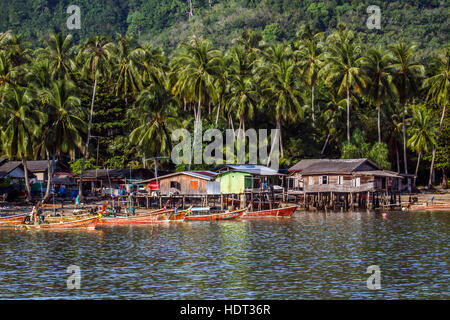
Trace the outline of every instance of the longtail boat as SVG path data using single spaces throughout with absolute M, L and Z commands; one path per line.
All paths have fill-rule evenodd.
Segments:
M 172 214 L 176 210 L 172 209 L 159 209 L 148 213 L 130 216 L 110 216 L 112 217 L 106 216 L 102 217 L 100 224 L 113 224 L 117 225 L 126 224 L 144 224 L 151 223 L 168 221 Z
M 446 205 L 432 205 L 428 206 L 420 205 L 413 205 L 409 208 L 406 210 L 411 211 L 450 211 L 450 204 Z
M 2 217 L 0 217 L 0 226 L 16 225 L 22 223 L 27 215 L 29 214 L 25 213 L 22 213 L 24 214 L 18 214 L 10 216 Z
M 288 207 L 257 211 L 248 211 L 241 217 L 244 218 L 248 218 L 269 217 L 290 217 L 295 211 L 297 207 L 298 206 L 290 206 L 292 207 Z
M 272 206 L 276 208 L 280 205 L 279 201 L 274 201 L 276 202 L 272 203 L 265 201 L 253 201 L 253 206 L 256 208 L 260 208 L 263 210 L 270 209 L 271 205 Z M 240 201 L 239 199 L 235 199 L 227 198 L 229 199 L 224 199 L 226 203 L 230 204 L 228 205 L 233 205 L 237 207 L 241 206 L 240 205 Z
M 1 226 L 5 228 L 10 228 L 26 230 L 49 230 L 72 229 L 76 229 L 80 228 L 95 229 L 95 227 L 101 218 L 100 216 L 95 216 L 95 217 L 73 221 L 54 223 L 29 224 L 24 224 L 5 226 Z
M 230 220 L 237 219 L 243 216 L 247 209 L 246 208 L 230 212 L 224 212 L 209 214 L 202 214 L 198 213 L 196 214 L 192 214 L 192 212 L 210 211 L 209 210 L 209 208 L 194 208 L 190 210 L 189 209 L 184 218 L 184 221 L 199 221 L 222 220 Z

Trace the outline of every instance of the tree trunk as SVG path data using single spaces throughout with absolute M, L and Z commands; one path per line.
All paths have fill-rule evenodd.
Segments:
M 408 174 L 407 159 L 407 150 L 406 131 L 405 115 L 406 111 L 406 102 L 403 106 L 402 123 L 403 129 L 402 127 L 403 135 L 403 144 L 404 162 L 405 174 Z
M 396 152 L 397 168 L 397 173 L 401 174 L 400 173 L 400 160 L 398 146 L 397 140 L 395 143 L 396 148 Z
M 188 0 L 189 6 L 189 13 L 188 11 L 189 20 L 192 16 L 193 18 L 193 9 L 192 0 Z
M 448 181 L 445 169 L 442 169 L 443 177 L 442 188 L 444 189 L 448 189 Z
M 31 202 L 32 198 L 31 197 L 31 189 L 28 174 L 27 161 L 26 157 L 23 157 L 22 159 L 22 163 L 24 170 L 24 176 L 25 184 L 27 195 L 26 200 L 27 202 Z
M 377 103 L 378 119 L 377 118 L 378 124 L 378 142 L 381 143 L 381 107 L 380 103 Z
M 438 134 L 436 140 L 436 144 L 434 147 L 433 145 L 432 159 L 429 178 L 428 187 L 431 187 L 432 185 L 432 179 L 434 166 L 436 153 L 437 146 L 438 142 L 439 142 L 440 134 L 445 116 L 446 110 L 446 105 L 444 105 L 444 106 L 441 118 L 440 123 Z
M 330 136 L 331 138 L 331 133 L 329 133 L 322 149 L 321 154 L 322 155 L 323 155 L 328 143 Z
M 221 100 L 220 98 L 219 103 L 217 112 L 215 124 L 217 127 L 218 121 L 219 116 L 221 107 L 221 103 L 220 99 Z
M 83 181 L 84 169 L 90 140 L 91 134 L 91 130 L 93 114 L 94 103 L 95 99 L 97 83 L 97 77 L 95 74 L 95 77 L 93 91 L 91 103 L 90 113 L 88 126 L 87 141 L 86 139 L 85 149 L 83 153 L 83 157 L 80 174 L 79 188 L 79 200 L 82 201 L 84 200 L 83 193 Z
M 347 139 L 350 144 L 351 137 L 350 134 L 350 90 L 348 84 L 347 85 Z
M 53 167 L 49 152 L 48 151 L 46 152 L 48 161 L 47 176 L 47 185 L 46 192 L 43 199 L 43 202 L 45 202 L 49 199 L 50 195 L 51 186 L 52 182 L 53 171 L 52 169 Z
M 419 151 L 417 164 L 415 174 L 417 176 L 420 163 L 422 155 L 422 152 L 420 152 Z
M 315 127 L 315 107 L 314 103 L 315 97 L 315 85 L 313 81 L 312 86 L 312 98 L 311 96 L 312 102 L 312 117 L 313 127 Z

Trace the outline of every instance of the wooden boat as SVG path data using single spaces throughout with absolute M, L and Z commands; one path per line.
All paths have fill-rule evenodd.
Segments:
M 272 203 L 265 201 L 253 201 L 253 204 L 254 208 L 260 208 L 264 210 L 272 208 L 271 207 Z M 227 200 L 225 197 L 224 201 L 230 205 L 233 205 L 237 207 L 241 206 L 240 205 L 240 200 L 238 199 L 232 199 L 228 198 Z M 279 207 L 280 204 L 279 201 L 275 201 L 273 204 L 274 209 L 275 208 Z
M 95 217 L 73 221 L 54 223 L 29 224 L 21 224 L 12 226 L 1 226 L 7 228 L 12 228 L 22 230 L 49 230 L 72 229 L 77 229 L 81 228 L 90 229 L 94 229 L 98 222 L 101 216 L 95 216 Z
M 29 214 L 25 213 L 22 213 L 24 214 L 20 214 L 12 215 L 4 217 L 0 217 L 0 226 L 16 225 L 22 223 L 27 215 Z
M 169 221 L 169 219 L 172 215 L 175 209 L 159 209 L 148 213 L 131 216 L 103 216 L 99 224 L 112 224 L 116 225 L 127 224 L 143 224 L 159 222 Z
M 200 221 L 223 220 L 230 220 L 237 219 L 243 216 L 247 209 L 242 209 L 230 212 L 223 212 L 211 214 L 201 214 L 199 213 L 195 214 L 191 214 L 194 212 L 209 211 L 209 208 L 193 208 L 187 213 L 186 214 L 184 218 L 184 221 Z
M 450 204 L 446 205 L 432 205 L 428 206 L 420 205 L 412 205 L 409 209 L 408 207 L 408 211 L 424 211 L 422 210 L 429 211 L 450 211 Z
M 291 206 L 289 207 L 279 208 L 266 210 L 258 211 L 248 211 L 241 217 L 244 218 L 248 218 L 269 217 L 290 217 L 295 211 L 297 207 L 298 206 Z

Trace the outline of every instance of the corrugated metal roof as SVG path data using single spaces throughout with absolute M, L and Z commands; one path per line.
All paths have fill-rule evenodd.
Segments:
M 278 171 L 268 167 L 260 165 L 255 165 L 246 164 L 242 165 L 228 165 L 227 167 L 233 171 L 237 171 L 244 172 L 256 175 L 266 176 L 283 175 L 278 173 Z
M 382 170 L 379 166 L 367 159 L 322 159 L 313 161 L 310 165 L 305 167 L 302 171 L 302 175 L 315 174 L 350 174 L 355 171 L 364 164 L 366 164 L 371 167 L 375 170 Z M 366 170 L 359 170 L 362 171 L 368 171 Z

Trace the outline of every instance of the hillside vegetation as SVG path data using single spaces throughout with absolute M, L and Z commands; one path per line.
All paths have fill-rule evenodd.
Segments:
M 277 40 L 290 40 L 294 38 L 299 25 L 306 23 L 321 31 L 333 30 L 339 22 L 343 22 L 352 29 L 357 31 L 363 42 L 372 44 L 393 42 L 400 40 L 418 43 L 420 55 L 424 56 L 448 42 L 449 26 L 448 17 L 450 16 L 448 0 L 409 0 L 393 1 L 367 0 L 361 1 L 351 0 L 303 0 L 124 0 L 91 1 L 79 0 L 75 3 L 71 0 L 21 0 L 9 1 L 1 0 L 0 23 L 0 31 L 5 31 L 10 29 L 36 44 L 40 38 L 52 32 L 67 32 L 66 22 L 69 15 L 66 11 L 70 5 L 75 4 L 81 8 L 82 26 L 80 30 L 72 30 L 75 41 L 99 34 L 113 36 L 117 33 L 137 36 L 142 40 L 149 41 L 161 46 L 167 51 L 172 51 L 178 43 L 185 41 L 194 34 L 212 40 L 214 44 L 222 48 L 228 48 L 234 38 L 238 37 L 243 29 L 267 30 L 268 36 L 275 34 Z M 369 5 L 378 5 L 382 11 L 382 30 L 370 30 L 365 26 L 369 15 L 366 11 Z M 192 17 L 189 13 L 190 8 L 189 3 L 192 3 Z

